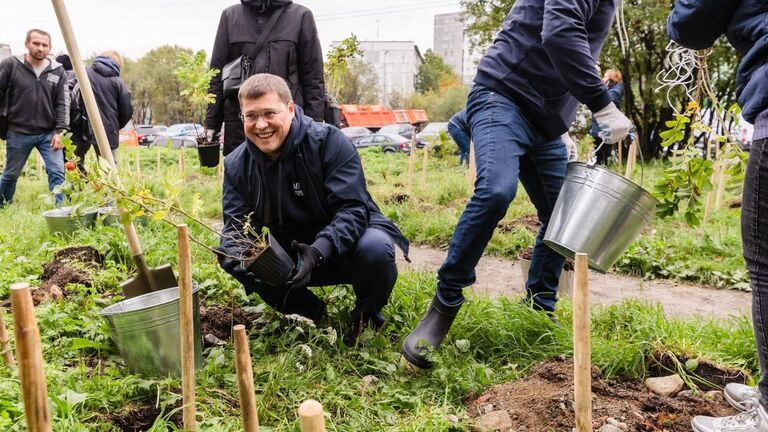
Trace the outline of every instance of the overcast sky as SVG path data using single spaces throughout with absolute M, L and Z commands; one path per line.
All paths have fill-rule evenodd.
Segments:
M 210 54 L 221 10 L 237 2 L 232 0 L 134 0 L 126 1 L 104 0 L 64 0 L 83 56 L 113 48 L 129 58 L 137 59 L 156 46 L 174 44 L 196 50 L 203 49 Z M 297 2 L 313 10 L 324 54 L 328 51 L 331 41 L 344 39 L 354 32 L 362 40 L 413 40 L 423 52 L 433 46 L 433 15 L 460 11 L 459 0 L 427 0 L 416 2 L 412 0 L 343 0 L 305 0 Z M 14 54 L 26 52 L 23 46 L 26 31 L 31 28 L 40 28 L 52 34 L 53 53 L 65 52 L 65 46 L 51 2 L 47 0 L 0 0 L 0 43 L 10 44 Z

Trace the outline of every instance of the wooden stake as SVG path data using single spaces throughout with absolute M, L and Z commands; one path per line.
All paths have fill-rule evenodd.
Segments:
M 635 141 L 632 141 L 630 145 L 627 157 L 627 165 L 625 175 L 626 179 L 631 179 L 635 167 L 636 161 L 636 155 L 637 149 Z
M 428 146 L 425 144 L 423 148 L 422 169 L 421 182 L 422 186 L 426 187 L 427 177 L 428 154 L 429 153 Z
M 467 176 L 468 188 L 470 194 L 474 193 L 474 186 L 476 178 L 476 160 L 474 144 L 470 141 L 470 148 L 468 166 Z
M 36 160 L 37 176 L 41 178 L 42 178 L 43 169 L 44 163 L 42 158 L 39 152 L 36 152 Z
M 41 342 L 29 285 L 25 283 L 11 284 L 11 299 L 13 314 L 16 348 L 19 361 L 19 373 L 23 397 L 27 428 L 28 432 L 52 432 L 51 417 L 48 407 L 47 388 L 44 373 Z
M 240 406 L 243 420 L 243 430 L 246 432 L 259 432 L 259 427 L 254 388 L 252 364 L 248 343 L 248 340 L 244 325 L 238 324 L 233 327 L 235 351 L 236 351 L 236 371 L 240 402 Z
M 141 157 L 140 148 L 135 148 L 136 154 L 135 152 L 136 156 L 135 155 L 136 163 L 136 176 L 137 180 L 140 180 L 142 175 L 141 170 Z
M 623 164 L 623 146 L 622 142 L 618 142 L 620 143 L 617 143 L 618 149 L 617 148 L 618 154 L 618 170 L 620 173 L 621 168 Z M 602 144 L 605 145 L 609 145 L 607 144 Z
M 301 432 L 326 432 L 323 410 L 321 404 L 315 400 L 310 399 L 303 402 L 299 407 L 298 411 L 300 422 Z
M 183 182 L 184 179 L 185 173 L 185 158 L 184 149 L 182 148 L 180 149 L 179 150 L 179 156 L 178 160 L 180 175 L 180 176 Z
M 161 175 L 161 150 L 159 146 L 157 147 L 156 158 L 156 173 L 157 175 Z
M 413 181 L 415 165 L 416 151 L 415 142 L 415 138 L 412 138 L 411 141 L 409 157 L 408 174 L 408 178 L 407 193 L 412 196 L 413 190 Z
M 5 312 L 4 308 L 0 306 L 0 350 L 3 354 L 6 363 L 10 369 L 14 369 L 16 367 L 10 343 L 10 339 L 7 330 L 4 318 Z
M 185 431 L 196 431 L 195 406 L 195 353 L 193 321 L 193 303 L 191 258 L 188 231 L 187 225 L 182 224 L 178 226 L 178 251 L 180 310 L 181 358 L 183 406 L 183 422 Z
M 224 162 L 222 159 L 217 167 L 217 180 L 219 185 L 223 184 L 224 168 Z
M 716 192 L 715 209 L 720 210 L 726 182 L 726 175 L 724 163 L 720 165 L 718 180 L 715 186 L 716 188 Z
M 576 428 L 576 432 L 592 432 L 591 369 L 591 352 L 590 329 L 589 302 L 588 271 L 587 255 L 583 253 L 576 253 L 575 258 L 573 306 L 574 370 L 574 385 Z

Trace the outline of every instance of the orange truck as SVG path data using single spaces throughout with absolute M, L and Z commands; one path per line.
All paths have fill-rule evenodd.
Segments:
M 424 124 L 428 122 L 428 118 L 425 110 L 421 109 L 414 109 L 392 110 L 382 105 L 366 105 L 340 104 L 342 127 L 362 126 L 371 129 L 376 130 L 386 125 L 396 123 L 408 123 L 414 125 Z

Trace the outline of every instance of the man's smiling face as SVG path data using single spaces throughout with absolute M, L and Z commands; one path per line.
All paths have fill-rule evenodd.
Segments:
M 241 101 L 241 109 L 245 135 L 256 146 L 271 159 L 275 159 L 279 156 L 281 147 L 290 130 L 291 123 L 295 115 L 295 108 L 293 102 L 283 103 L 275 92 L 270 92 L 256 99 L 245 99 Z

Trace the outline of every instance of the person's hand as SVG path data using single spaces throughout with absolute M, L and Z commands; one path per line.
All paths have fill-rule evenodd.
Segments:
M 218 144 L 220 136 L 219 132 L 213 129 L 207 129 L 205 130 L 206 136 L 206 138 L 209 143 Z
M 303 243 L 299 243 L 294 240 L 291 245 L 292 249 L 296 251 L 301 261 L 301 265 L 293 278 L 287 284 L 292 288 L 303 288 L 309 283 L 312 272 L 322 260 L 322 256 L 318 250 L 312 246 Z
M 596 120 L 600 129 L 598 134 L 606 144 L 615 144 L 623 140 L 628 134 L 631 127 L 631 122 L 624 114 L 619 111 L 615 104 L 612 102 L 604 108 L 594 114 Z
M 576 143 L 572 139 L 568 133 L 566 133 L 561 136 L 562 141 L 563 141 L 568 152 L 568 162 L 576 161 L 578 158 L 578 149 Z
M 61 140 L 61 133 L 58 133 L 54 134 L 51 141 L 51 145 L 54 151 L 60 150 L 64 148 L 64 146 Z
M 253 276 L 253 274 L 246 269 L 242 267 L 241 262 L 231 256 L 228 251 L 220 247 L 215 248 L 217 259 L 221 268 L 236 278 L 242 276 Z

